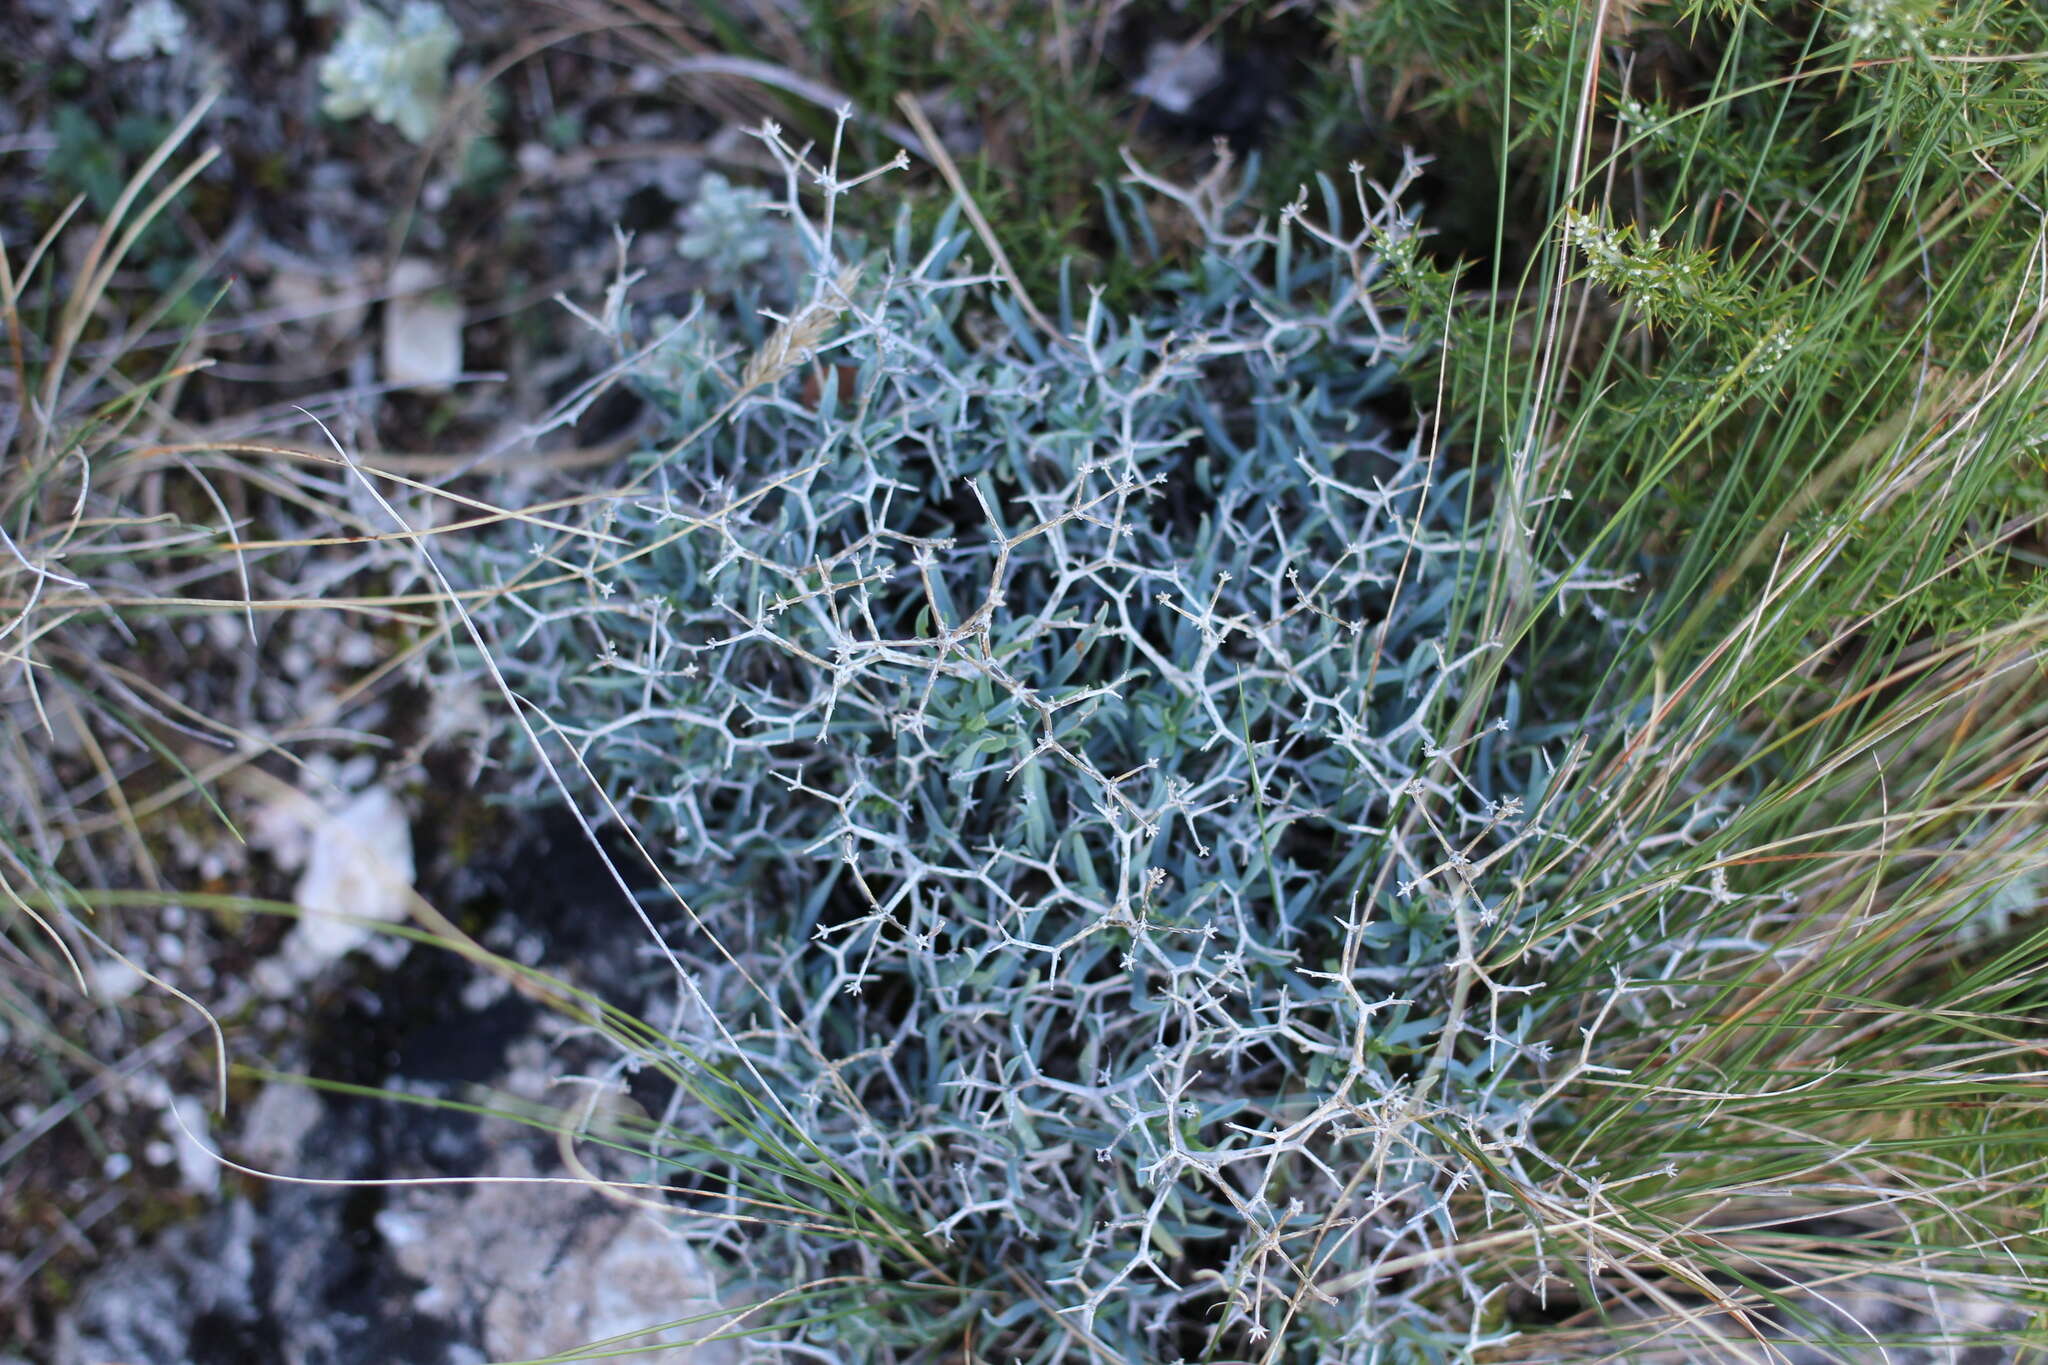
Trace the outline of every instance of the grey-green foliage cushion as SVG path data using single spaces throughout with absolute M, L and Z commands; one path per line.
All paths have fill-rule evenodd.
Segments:
M 1086 1358 L 1081 1338 L 1037 1318 L 1007 1272 L 1022 1267 L 1078 1327 L 1131 1358 L 1171 1359 L 1207 1333 L 1279 1328 L 1301 1288 L 1439 1244 L 1455 1190 L 1476 1183 L 1469 1144 L 1512 1166 L 1544 1074 L 1518 996 L 1475 991 L 1448 1066 L 1420 1105 L 1411 1092 L 1438 1045 L 1459 952 L 1457 916 L 1495 940 L 1532 909 L 1510 889 L 1541 843 L 1527 823 L 1545 797 L 1512 682 L 1475 701 L 1458 736 L 1442 732 L 1497 648 L 1473 630 L 1497 551 L 1482 506 L 1494 491 L 1387 434 L 1392 366 L 1408 343 L 1372 306 L 1378 244 L 1407 227 L 1390 204 L 1357 239 L 1325 241 L 1296 222 L 1229 235 L 1216 198 L 1189 199 L 1212 245 L 1137 318 L 1067 300 L 1068 346 L 1049 341 L 989 279 L 965 276 L 966 234 L 917 243 L 904 228 L 841 298 L 844 261 L 820 259 L 812 321 L 833 320 L 811 360 L 722 413 L 745 359 L 745 316 L 709 314 L 644 369 L 677 437 L 708 430 L 635 466 L 641 485 L 595 522 L 609 537 L 565 556 L 589 571 L 498 620 L 512 682 L 564 733 L 743 971 L 686 934 L 697 969 L 681 1038 L 784 1105 L 822 1149 L 945 1244 L 955 1279 L 992 1287 L 980 1340 L 1003 1358 Z M 1289 1356 L 1346 1360 L 1399 1340 L 1438 1341 L 1473 1307 L 1449 1257 L 1397 1278 L 1354 1274 L 1341 1313 L 1304 1299 Z M 776 1285 L 849 1264 L 814 1234 L 736 1232 L 727 1249 Z M 817 1346 L 871 1360 L 927 1329 L 851 1319 L 804 1328 Z M 684 1115 L 677 1124 L 721 1142 L 715 1120 Z

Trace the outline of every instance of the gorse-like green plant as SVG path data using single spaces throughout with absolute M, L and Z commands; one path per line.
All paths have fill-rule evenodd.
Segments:
M 1598 693 L 1614 699 L 1590 848 L 1651 847 L 1662 874 L 1726 883 L 1702 932 L 1754 945 L 1670 992 L 1671 1014 L 1610 1057 L 1632 1075 L 1591 1089 L 1555 1138 L 1570 1150 L 1678 1158 L 1678 1178 L 1616 1196 L 1614 1221 L 1647 1248 L 1684 1247 L 1694 1281 L 1739 1286 L 1725 1302 L 1770 1310 L 1703 1320 L 1636 1269 L 1581 1275 L 1573 1299 L 1642 1315 L 1641 1353 L 1679 1330 L 1675 1359 L 1790 1330 L 1838 1360 L 1866 1359 L 1890 1331 L 2013 1345 L 2025 1314 L 1940 1305 L 1965 1282 L 2019 1298 L 2037 1293 L 2043 1247 L 2026 1189 L 2043 1171 L 2037 1072 L 2018 1060 L 2042 1021 L 2040 904 L 2013 918 L 2009 878 L 2036 876 L 2044 861 L 2040 464 L 2028 448 L 2043 399 L 2043 129 L 2048 127 L 2048 24 L 2030 7 L 1687 5 L 1681 19 L 1620 4 L 1544 30 L 1511 6 L 1424 34 L 1412 5 L 1376 7 L 1375 56 L 1491 114 L 1501 151 L 1499 244 L 1535 247 L 1522 281 L 1500 267 L 1477 300 L 1421 269 L 1409 296 L 1450 343 L 1437 393 L 1461 445 L 1531 453 L 1537 497 L 1574 499 L 1556 526 L 1571 553 L 1625 545 L 1651 587 L 1635 648 L 1615 654 Z M 1870 1267 L 1900 1267 L 1926 1308 L 1920 1325 L 1832 1308 Z M 1597 935 L 1547 989 L 1590 990 L 1643 962 L 1623 935 Z M 1655 881 L 1635 890 L 1634 923 L 1672 915 Z M 1613 1350 L 1614 1324 L 1556 1349 Z M 1721 827 L 1691 850 L 1701 811 L 1725 812 Z M 1861 26 L 1879 7 L 1913 34 Z M 1995 950 L 1981 936 L 1991 914 L 2006 928 Z M 1694 263 L 1679 290 L 1667 266 Z

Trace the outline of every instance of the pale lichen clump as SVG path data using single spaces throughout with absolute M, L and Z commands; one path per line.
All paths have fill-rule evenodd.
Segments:
M 366 114 L 395 126 L 408 140 L 423 144 L 434 131 L 447 90 L 449 61 L 460 44 L 460 35 L 440 5 L 431 0 L 405 0 L 395 18 L 366 3 L 350 16 L 337 45 L 320 64 L 320 79 L 327 96 L 321 108 L 332 117 L 346 119 Z
M 119 30 L 109 44 L 108 56 L 116 61 L 142 60 L 158 55 L 173 56 L 183 50 L 188 40 L 189 28 L 185 15 L 172 0 L 141 0 L 128 11 Z

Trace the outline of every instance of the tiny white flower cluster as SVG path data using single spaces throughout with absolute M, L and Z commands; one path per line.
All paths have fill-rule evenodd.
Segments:
M 1934 6 L 1924 0 L 1849 0 L 1844 9 L 1844 33 L 1850 43 L 1858 49 L 1892 55 L 1925 55 L 1929 48 L 1927 34 L 1935 19 Z
M 1565 234 L 1567 243 L 1586 257 L 1596 267 L 1605 266 L 1625 270 L 1631 263 L 1630 255 L 1625 250 L 1617 231 L 1587 214 L 1568 209 L 1565 221 Z M 1650 245 L 1656 246 L 1654 233 Z
M 460 35 L 440 5 L 431 0 L 406 0 L 394 20 L 375 7 L 366 5 L 352 14 L 335 49 L 320 64 L 320 81 L 328 93 L 322 107 L 328 115 L 345 120 L 366 113 L 397 128 L 410 141 L 423 144 L 432 133 L 446 92 L 448 63 L 460 44 Z
M 1567 209 L 1563 226 L 1565 244 L 1584 258 L 1584 276 L 1638 305 L 1654 321 L 1662 321 L 1683 310 L 1725 312 L 1731 301 L 1724 281 L 1718 280 L 1705 252 L 1665 245 L 1660 229 L 1617 228 L 1575 209 Z
M 1782 319 L 1775 323 L 1759 344 L 1752 370 L 1756 374 L 1763 375 L 1773 373 L 1795 348 L 1797 340 L 1794 327 L 1788 320 Z
M 1630 95 L 1619 102 L 1615 117 L 1619 126 L 1627 131 L 1633 142 L 1640 146 L 1649 147 L 1667 146 L 1674 142 L 1674 116 L 1671 110 L 1655 100 L 1648 102 Z

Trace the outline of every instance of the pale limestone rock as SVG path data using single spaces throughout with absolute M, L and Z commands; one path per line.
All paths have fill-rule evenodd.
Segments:
M 383 378 L 392 385 L 433 391 L 446 388 L 463 369 L 462 331 L 464 316 L 462 306 L 435 290 L 440 274 L 430 262 L 410 257 L 396 263 L 389 281 L 391 296 L 385 306 L 382 343 Z
M 450 1315 L 481 1300 L 482 1345 L 492 1359 L 525 1360 L 555 1355 L 597 1341 L 717 1309 L 710 1276 L 690 1248 L 644 1216 L 614 1207 L 592 1191 L 573 1184 L 481 1185 L 458 1202 L 442 1191 L 407 1192 L 376 1216 L 376 1227 L 399 1269 L 424 1283 L 412 1305 L 423 1314 Z M 740 1357 L 732 1342 L 713 1342 L 681 1351 L 638 1351 L 605 1358 L 624 1365 L 733 1365 Z M 720 1318 L 652 1338 L 672 1342 L 716 1334 Z M 514 1153 L 498 1172 L 505 1175 L 531 1175 L 535 1169 L 523 1153 Z
M 1205 43 L 1187 47 L 1178 42 L 1158 41 L 1148 49 L 1144 73 L 1133 87 L 1134 92 L 1170 114 L 1186 115 L 1203 96 L 1216 86 L 1223 74 L 1222 58 L 1213 47 Z
M 244 1162 L 267 1172 L 290 1174 L 296 1169 L 302 1143 L 320 1124 L 324 1110 L 319 1094 L 308 1086 L 286 1082 L 272 1082 L 265 1085 L 243 1115 L 238 1155 Z
M 290 804 L 305 828 L 305 863 L 292 899 L 305 914 L 293 927 L 277 955 L 261 965 L 258 986 L 273 997 L 285 995 L 351 951 L 370 946 L 381 937 L 373 927 L 333 917 L 339 915 L 398 924 L 407 917 L 415 871 L 410 825 L 404 807 L 389 790 L 372 786 L 335 811 L 319 811 L 305 797 Z
M 219 1190 L 221 1167 L 208 1143 L 212 1120 L 206 1105 L 195 1097 L 181 1095 L 174 1097 L 162 1116 L 161 1125 L 173 1144 L 173 1155 L 182 1189 L 201 1196 L 211 1196 Z

